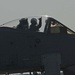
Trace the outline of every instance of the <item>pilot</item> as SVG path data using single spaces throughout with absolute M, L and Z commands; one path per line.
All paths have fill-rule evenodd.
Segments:
M 16 29 L 19 29 L 28 30 L 28 19 L 22 18 L 22 19 L 18 21 L 20 22 Z
M 41 27 L 41 22 L 42 18 L 39 18 L 39 24 L 37 24 L 37 19 L 36 18 L 32 18 L 31 21 L 30 30 L 33 31 L 38 32 L 40 27 Z

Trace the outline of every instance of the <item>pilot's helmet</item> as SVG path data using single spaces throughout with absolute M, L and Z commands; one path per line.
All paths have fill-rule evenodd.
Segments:
M 23 22 L 23 23 L 27 21 L 25 20 L 27 19 L 23 18 L 22 19 L 18 21 L 21 23 Z
M 31 21 L 31 23 L 36 24 L 37 23 L 37 19 L 36 18 L 32 18 Z

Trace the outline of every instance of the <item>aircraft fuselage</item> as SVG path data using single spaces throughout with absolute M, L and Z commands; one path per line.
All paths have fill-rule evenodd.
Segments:
M 11 32 L 9 28 L 6 32 L 5 28 L 3 32 L 3 30 L 0 30 L 0 72 L 3 73 L 10 72 L 8 73 L 13 72 L 17 72 L 22 70 L 20 69 L 24 69 L 21 71 L 25 70 L 23 71 L 31 71 L 35 70 L 33 69 L 38 70 L 43 67 L 43 65 L 41 59 L 42 55 L 53 53 L 60 53 L 61 55 L 61 68 L 63 64 L 64 65 L 71 65 L 75 63 L 75 45 L 74 47 L 75 43 L 75 35 L 65 34 L 47 34 L 39 32 L 22 31 L 18 30 L 13 30 L 12 28 Z

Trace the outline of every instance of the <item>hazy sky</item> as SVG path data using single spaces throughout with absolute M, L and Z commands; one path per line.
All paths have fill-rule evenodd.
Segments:
M 75 31 L 75 0 L 0 0 L 0 24 L 3 23 L 4 23 L 11 20 L 18 18 L 30 16 L 45 15 L 47 15 L 51 16 L 55 18 L 67 26 Z

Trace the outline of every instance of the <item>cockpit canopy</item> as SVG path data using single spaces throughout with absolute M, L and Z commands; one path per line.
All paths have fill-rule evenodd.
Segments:
M 51 34 L 75 34 L 75 32 L 70 29 L 55 19 L 51 17 L 47 16 L 36 16 L 38 17 L 34 17 L 22 18 L 10 21 L 10 22 L 5 23 L 1 25 L 0 24 L 0 28 L 5 27 L 6 27 L 18 30 L 30 30 L 32 22 L 34 23 L 35 21 L 36 26 L 37 27 L 39 28 L 40 29 L 36 31 L 34 32 L 39 32 Z M 34 25 L 33 28 L 34 26 L 35 31 L 37 28 L 36 29 Z M 33 31 L 32 29 L 31 31 Z M 21 24 L 21 25 L 20 26 L 20 24 Z M 27 25 L 24 25 L 25 24 Z M 38 25 L 39 25 L 40 26 L 38 26 Z

